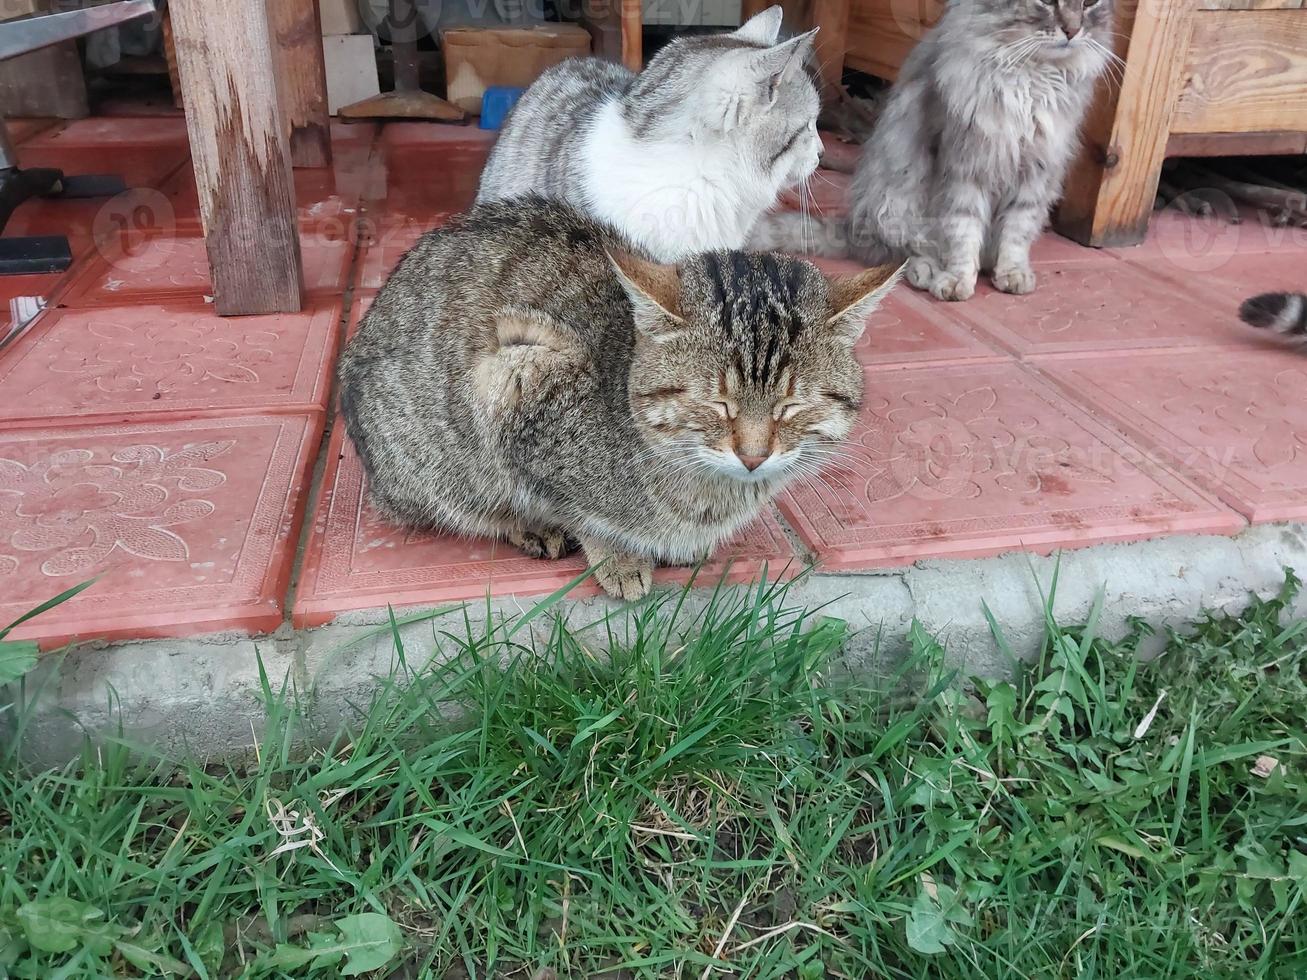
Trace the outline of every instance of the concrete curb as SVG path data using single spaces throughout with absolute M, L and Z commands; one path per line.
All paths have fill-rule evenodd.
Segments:
M 286 679 L 309 698 L 311 723 L 321 732 L 334 733 L 391 670 L 393 654 L 386 609 L 347 614 L 325 627 L 256 638 L 232 635 L 84 646 L 58 658 L 48 658 L 26 681 L 29 703 L 25 750 L 35 763 L 60 763 L 77 754 L 85 732 L 94 738 L 122 731 L 128 740 L 168 752 L 210 758 L 248 748 L 263 719 L 258 700 L 260 655 L 274 687 Z M 952 657 L 970 673 L 994 675 L 1005 671 L 1005 661 L 993 642 L 981 605 L 987 602 L 1016 653 L 1027 657 L 1037 651 L 1044 627 L 1039 585 L 1050 582 L 1057 559 L 1015 553 L 987 559 L 923 561 L 911 566 L 856 574 L 814 574 L 793 585 L 792 601 L 847 620 L 856 631 L 845 656 L 852 670 L 866 670 L 875 656 L 896 656 L 914 619 L 944 640 Z M 1246 605 L 1250 593 L 1273 594 L 1282 583 L 1285 566 L 1307 574 L 1307 524 L 1259 525 L 1233 537 L 1177 536 L 1134 543 L 1101 545 L 1063 553 L 1055 609 L 1060 623 L 1083 623 L 1100 588 L 1107 590 L 1099 631 L 1108 636 L 1124 635 L 1132 616 L 1158 627 L 1179 626 L 1209 610 L 1234 611 Z M 511 616 L 530 608 L 533 599 L 501 599 L 469 606 L 444 618 L 401 627 L 409 662 L 416 667 L 433 654 L 435 629 L 464 633 L 464 614 L 475 630 L 492 617 Z M 609 615 L 615 606 L 600 598 L 559 604 L 572 623 L 583 626 Z M 689 601 L 703 604 L 708 593 L 701 590 Z

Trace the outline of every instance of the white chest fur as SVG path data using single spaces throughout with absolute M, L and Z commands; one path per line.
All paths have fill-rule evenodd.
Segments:
M 585 198 L 592 215 L 618 228 L 663 261 L 676 261 L 705 250 L 743 247 L 753 224 L 775 200 L 780 188 L 750 174 L 738 151 L 726 144 L 707 140 L 666 143 L 634 140 L 616 102 L 610 102 L 598 113 L 582 147 Z

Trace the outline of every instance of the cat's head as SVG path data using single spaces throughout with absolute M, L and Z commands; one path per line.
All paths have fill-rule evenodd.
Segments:
M 1002 45 L 1008 60 L 1014 62 L 1039 61 L 1054 64 L 1063 64 L 1076 61 L 1095 62 L 1107 57 L 1113 46 L 1114 0 L 970 0 L 974 30 L 987 33 Z
M 625 111 L 635 136 L 728 143 L 742 163 L 741 177 L 756 179 L 778 188 L 800 183 L 816 169 L 821 148 L 816 126 L 820 100 L 805 64 L 812 54 L 816 30 L 778 42 L 783 10 L 775 5 L 750 19 L 734 33 L 683 37 L 670 42 L 649 61 L 626 100 Z
M 804 472 L 811 473 L 831 458 L 855 421 L 863 394 L 863 374 L 852 353 L 872 311 L 898 278 L 898 266 L 882 266 L 849 277 L 827 277 L 809 262 L 777 254 L 716 252 L 700 255 L 678 266 L 661 265 L 624 253 L 610 256 L 632 305 L 637 335 L 628 386 L 632 414 L 653 454 L 690 472 L 746 482 L 779 481 Z

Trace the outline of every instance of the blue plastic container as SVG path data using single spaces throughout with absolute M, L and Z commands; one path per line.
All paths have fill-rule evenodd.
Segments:
M 487 130 L 499 130 L 504 119 L 525 91 L 523 87 L 491 86 L 483 94 L 479 128 Z

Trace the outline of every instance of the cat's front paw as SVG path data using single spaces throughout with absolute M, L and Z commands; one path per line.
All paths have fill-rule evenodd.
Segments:
M 907 261 L 904 274 L 911 287 L 921 290 L 929 290 L 932 283 L 939 274 L 939 269 L 927 258 L 916 256 Z
M 647 595 L 652 587 L 653 563 L 649 560 L 627 555 L 613 555 L 595 567 L 595 577 L 605 592 L 614 598 L 626 601 L 635 601 Z
M 571 550 L 568 539 L 562 531 L 551 528 L 520 527 L 512 531 L 507 535 L 509 542 L 532 558 L 553 560 L 564 557 Z
M 1028 266 L 1012 266 L 995 269 L 992 278 L 994 287 L 1002 292 L 1015 295 L 1026 295 L 1035 291 L 1037 279 L 1034 270 Z
M 929 290 L 934 297 L 940 300 L 952 302 L 965 301 L 973 296 L 976 284 L 976 274 L 962 275 L 947 271 L 941 271 L 929 285 Z

